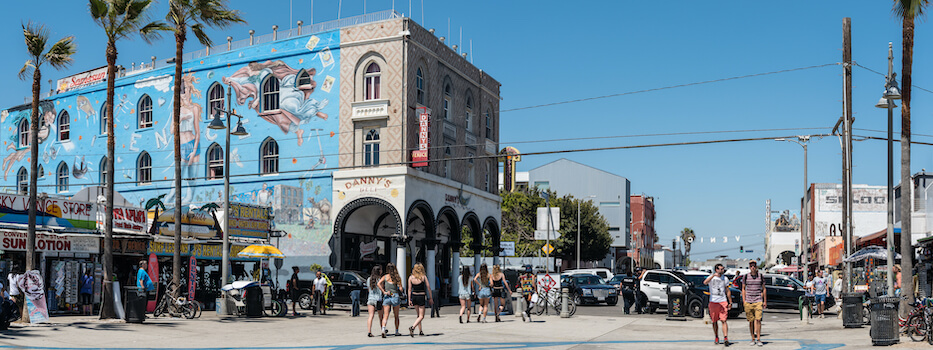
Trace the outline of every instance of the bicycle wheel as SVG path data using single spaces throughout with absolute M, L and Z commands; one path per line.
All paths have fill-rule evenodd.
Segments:
M 911 340 L 917 342 L 922 341 L 926 338 L 927 330 L 927 326 L 922 314 L 917 314 L 909 317 L 905 326 L 907 333 Z
M 153 317 L 160 317 L 166 310 L 165 301 L 164 297 L 157 305 L 154 310 L 153 313 Z
M 537 302 L 533 305 L 532 312 L 539 316 L 543 314 L 546 310 L 547 306 L 546 298 L 544 294 L 539 293 Z
M 183 316 L 187 319 L 192 319 L 196 316 L 197 312 L 197 311 L 193 303 L 189 302 L 186 303 L 179 306 L 182 316 Z
M 569 315 L 572 316 L 574 315 L 577 309 L 576 303 L 572 302 L 572 301 L 568 303 L 568 307 Z

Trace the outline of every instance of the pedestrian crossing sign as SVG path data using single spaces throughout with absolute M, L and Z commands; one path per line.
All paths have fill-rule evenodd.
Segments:
M 555 249 L 549 244 L 545 244 L 542 248 L 542 249 L 546 254 L 550 254 Z

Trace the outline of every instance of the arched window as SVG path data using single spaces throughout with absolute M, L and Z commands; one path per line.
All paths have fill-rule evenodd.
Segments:
M 59 116 L 58 121 L 58 127 L 59 141 L 66 141 L 70 140 L 70 117 L 68 111 L 62 111 Z
M 273 75 L 269 75 L 263 83 L 262 86 L 262 110 L 265 111 L 279 109 L 279 80 Z
M 23 119 L 19 124 L 18 128 L 19 140 L 19 147 L 27 147 L 29 144 L 29 133 L 30 131 L 29 122 L 27 119 Z
M 275 140 L 271 138 L 267 138 L 261 145 L 261 174 L 274 174 L 279 172 L 279 149 Z
M 297 81 L 297 86 L 310 85 L 312 84 L 311 76 L 310 75 L 306 70 L 302 69 L 298 74 Z
M 223 178 L 224 174 L 224 152 L 221 146 L 217 143 L 213 143 L 208 149 L 208 168 L 207 172 L 208 176 L 208 179 L 216 179 Z
M 56 183 L 57 187 L 57 191 L 60 193 L 64 192 L 68 192 L 69 182 L 69 170 L 68 166 L 65 162 L 61 162 L 57 169 L 57 179 Z
M 107 122 L 106 103 L 105 103 L 101 105 L 99 117 L 100 115 L 100 134 L 102 135 L 106 135 L 107 133 Z
M 105 157 L 102 157 L 98 166 L 100 170 L 100 178 L 99 180 L 100 186 L 106 186 L 107 184 L 107 171 L 108 157 L 104 156 Z
M 375 129 L 369 129 L 366 134 L 364 140 L 364 166 L 380 165 L 379 153 L 380 149 L 380 134 L 378 129 L 374 128 Z
M 138 128 L 148 128 L 153 126 L 153 120 L 152 115 L 153 109 L 152 102 L 151 98 L 147 95 L 143 95 L 139 102 L 138 107 Z
M 151 183 L 152 177 L 152 170 L 151 157 L 147 152 L 143 151 L 138 158 L 137 163 L 137 183 L 140 185 L 148 184 Z
M 17 173 L 17 179 L 18 193 L 23 195 L 28 194 L 29 186 L 29 178 L 28 173 L 25 167 L 21 167 Z
M 416 74 L 416 101 L 418 104 L 425 105 L 425 84 L 424 75 L 422 69 L 418 67 Z
M 37 178 L 42 179 L 40 178 L 44 178 L 45 175 L 43 166 L 40 164 L 39 163 L 37 170 Z
M 374 100 L 380 98 L 380 83 L 381 71 L 379 65 L 374 62 L 368 65 L 364 77 L 365 85 L 365 100 Z
M 465 109 L 465 127 L 468 132 L 473 133 L 473 101 L 472 96 L 468 94 L 466 98 Z
M 443 111 L 442 111 L 444 119 L 449 121 L 452 117 L 450 111 L 452 100 L 451 96 L 452 92 L 452 88 L 449 82 L 445 82 L 444 88 Z
M 489 109 L 487 109 L 485 113 L 485 135 L 487 139 L 492 139 L 493 137 L 493 132 L 492 125 L 493 127 L 492 117 Z
M 209 121 L 213 116 L 216 110 L 223 110 L 225 101 L 224 98 L 224 89 L 221 84 L 215 83 L 210 89 L 208 95 L 208 114 L 206 117 Z

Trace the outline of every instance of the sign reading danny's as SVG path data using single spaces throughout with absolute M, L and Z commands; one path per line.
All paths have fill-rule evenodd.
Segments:
M 380 189 L 390 188 L 392 181 L 384 177 L 363 177 L 345 182 L 344 186 L 347 191 L 356 190 L 360 192 L 374 192 Z
M 427 161 L 428 159 L 428 150 L 430 147 L 430 139 L 429 135 L 431 111 L 426 107 L 419 107 L 420 112 L 419 115 L 419 127 L 418 131 L 419 147 L 417 150 L 413 150 L 411 155 L 412 167 L 424 167 L 428 165 Z

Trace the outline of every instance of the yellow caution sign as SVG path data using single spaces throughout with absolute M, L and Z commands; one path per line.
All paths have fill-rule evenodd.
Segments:
M 554 247 L 549 244 L 545 244 L 542 248 L 542 252 L 543 251 L 547 254 L 553 253 Z

